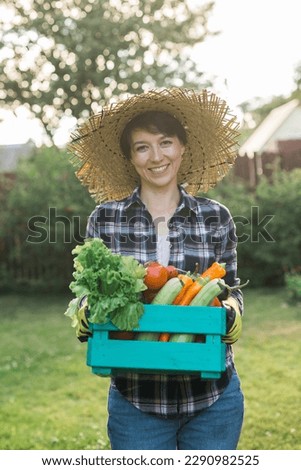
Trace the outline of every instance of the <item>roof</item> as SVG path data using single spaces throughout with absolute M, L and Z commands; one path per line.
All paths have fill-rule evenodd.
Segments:
M 277 151 L 278 147 L 277 142 L 280 140 L 301 139 L 301 107 L 298 99 L 294 99 L 272 110 L 241 147 L 240 146 L 239 155 L 247 155 L 251 158 L 255 153 L 259 154 L 265 151 Z M 293 122 L 288 123 L 294 112 L 296 115 L 296 119 L 290 120 Z
M 0 145 L 0 173 L 8 173 L 15 172 L 17 165 L 19 160 L 23 158 L 29 157 L 32 153 L 35 146 L 32 141 L 28 141 L 28 142 L 24 144 L 20 144 Z

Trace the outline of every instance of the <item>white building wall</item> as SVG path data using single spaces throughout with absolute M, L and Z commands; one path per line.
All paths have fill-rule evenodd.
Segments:
M 261 150 L 262 152 L 266 151 L 271 152 L 277 152 L 278 148 L 277 145 L 277 141 L 282 140 L 290 140 L 301 139 L 301 107 L 297 107 L 293 111 L 274 133 L 263 147 Z

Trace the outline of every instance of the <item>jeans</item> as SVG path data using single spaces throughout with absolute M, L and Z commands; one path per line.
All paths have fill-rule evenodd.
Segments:
M 183 417 L 167 419 L 142 412 L 136 408 L 126 399 L 120 393 L 114 385 L 110 387 L 108 406 L 109 415 L 108 422 L 108 433 L 112 450 L 236 450 L 241 431 L 244 412 L 244 398 L 241 390 L 239 376 L 234 372 L 229 384 L 221 396 L 214 404 L 192 417 Z

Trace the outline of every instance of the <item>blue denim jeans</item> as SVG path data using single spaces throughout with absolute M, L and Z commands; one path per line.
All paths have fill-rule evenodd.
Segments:
M 136 408 L 120 394 L 116 387 L 111 385 L 109 394 L 108 407 L 109 414 L 108 423 L 108 433 L 112 450 L 236 450 L 241 431 L 244 412 L 244 398 L 241 390 L 239 377 L 234 373 L 228 386 L 219 399 L 212 405 L 193 417 L 182 417 L 174 419 L 166 419 L 142 412 Z

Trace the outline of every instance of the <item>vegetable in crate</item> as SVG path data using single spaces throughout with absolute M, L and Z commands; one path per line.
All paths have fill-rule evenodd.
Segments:
M 167 282 L 168 278 L 168 272 L 166 268 L 166 267 L 155 261 L 150 261 L 152 262 L 146 263 L 146 273 L 144 278 L 144 282 L 148 289 L 156 290 L 161 288 Z
M 146 274 L 144 278 L 144 282 L 147 288 L 143 293 L 143 302 L 148 304 L 152 302 L 160 290 L 166 283 L 170 279 L 178 277 L 178 271 L 176 267 L 172 265 L 164 266 L 160 263 L 156 261 L 150 261 L 145 264 L 146 270 Z
M 208 282 L 214 279 L 220 279 L 226 275 L 225 264 L 223 263 L 214 262 L 206 271 L 196 277 L 193 283 L 189 287 L 183 294 L 183 295 L 179 300 L 177 304 L 180 305 L 190 305 L 195 296 L 197 295 Z
M 93 323 L 105 323 L 110 321 L 121 330 L 131 330 L 139 326 L 139 319 L 143 313 L 143 304 L 141 300 L 141 294 L 146 288 L 143 281 L 146 271 L 144 266 L 139 263 L 131 256 L 125 256 L 113 253 L 100 238 L 85 239 L 84 245 L 77 245 L 71 253 L 75 255 L 74 262 L 75 270 L 73 274 L 74 279 L 70 285 L 70 289 L 77 298 L 71 301 L 65 314 L 73 319 L 73 327 L 77 324 L 76 311 L 82 298 L 87 295 L 89 308 L 89 321 Z
M 180 301 L 180 305 L 200 306 L 210 306 L 215 299 L 226 290 L 229 293 L 247 286 L 248 282 L 231 287 L 226 284 L 223 279 L 217 276 L 226 274 L 226 272 L 222 266 L 217 266 L 217 263 L 214 263 L 212 271 L 210 267 L 206 272 L 206 276 L 202 275 L 201 277 L 205 280 L 201 288 L 196 289 L 197 293 L 191 296 L 187 296 L 187 302 Z M 223 337 L 223 341 L 229 344 L 232 344 L 237 341 L 241 334 L 242 328 L 242 324 L 241 315 L 236 313 L 233 308 L 225 303 L 219 305 L 222 306 L 226 309 L 227 327 L 227 334 Z M 170 336 L 169 342 L 193 342 L 196 338 L 190 334 L 174 334 Z M 194 283 L 197 283 L 197 279 Z
M 215 262 L 201 275 L 190 275 L 187 273 L 178 275 L 178 279 L 182 282 L 182 288 L 180 288 L 178 293 L 171 300 L 170 297 L 164 302 L 166 300 L 165 296 L 157 297 L 157 303 L 170 303 L 177 305 L 190 305 L 193 299 L 210 280 L 223 277 L 226 274 L 225 265 Z M 194 335 L 188 334 L 176 334 L 162 333 L 159 337 L 159 341 L 184 342 L 191 342 L 195 340 Z
M 230 295 L 230 292 L 241 289 L 247 285 L 250 281 L 247 281 L 243 284 L 239 284 L 235 286 L 231 287 L 226 284 L 223 279 L 211 279 L 203 288 L 193 299 L 190 304 L 192 306 L 210 306 L 214 300 L 222 293 L 226 290 Z M 226 310 L 226 335 L 222 338 L 224 342 L 228 344 L 232 344 L 236 342 L 239 338 L 241 334 L 242 330 L 242 319 L 240 313 L 235 310 L 231 304 L 230 300 L 222 302 L 221 306 L 223 306 Z
M 161 288 L 151 303 L 156 305 L 173 304 L 181 291 L 182 291 L 184 284 L 184 280 L 183 275 L 179 274 L 179 275 L 168 280 L 166 284 Z M 154 340 L 158 340 L 162 342 L 168 342 L 170 338 L 170 333 L 162 333 L 151 337 L 147 336 L 146 338 L 142 337 L 143 339 Z
M 151 304 L 156 305 L 172 304 L 173 301 L 181 289 L 182 289 L 183 283 L 178 275 L 177 277 L 173 277 L 167 280 L 167 281 L 161 288 L 155 296 L 151 303 Z M 160 334 L 151 332 L 142 332 L 136 334 L 136 339 L 142 341 L 154 341 L 161 340 Z

